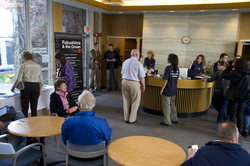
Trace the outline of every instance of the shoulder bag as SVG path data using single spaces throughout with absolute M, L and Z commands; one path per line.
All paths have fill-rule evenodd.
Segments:
M 24 74 L 25 68 L 25 63 L 24 65 L 23 74 L 21 82 L 20 80 L 16 86 L 17 89 L 21 90 L 25 89 L 25 86 L 23 80 L 24 82 L 24 78 L 25 72 Z

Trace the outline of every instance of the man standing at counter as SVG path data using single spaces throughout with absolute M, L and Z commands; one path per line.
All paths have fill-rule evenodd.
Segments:
M 137 114 L 141 98 L 141 92 L 145 92 L 145 73 L 142 64 L 138 60 L 140 56 L 139 50 L 135 49 L 134 48 L 131 52 L 131 58 L 125 60 L 122 66 L 122 72 L 121 70 L 122 78 L 122 93 L 123 99 L 124 119 L 126 123 L 128 123 L 132 124 L 136 122 Z M 142 85 L 142 91 L 141 88 L 140 88 Z
M 226 53 L 222 53 L 220 56 L 220 60 L 219 60 L 215 63 L 214 64 L 214 69 L 213 67 L 214 74 L 217 70 L 218 72 L 218 67 L 217 69 L 218 63 L 219 61 L 223 61 L 227 63 L 228 55 Z
M 178 120 L 176 108 L 174 100 L 177 92 L 177 81 L 179 77 L 178 58 L 178 56 L 174 54 L 169 54 L 168 61 L 168 62 L 170 65 L 165 68 L 165 71 L 163 77 L 163 83 L 162 88 L 160 94 L 160 95 L 164 96 L 162 98 L 162 109 L 164 117 L 164 122 L 160 122 L 160 126 L 161 125 L 171 126 L 172 123 L 178 124 Z

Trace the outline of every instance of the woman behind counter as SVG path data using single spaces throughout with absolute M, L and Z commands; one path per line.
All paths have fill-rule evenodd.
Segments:
M 18 71 L 18 75 L 16 80 L 13 85 L 11 91 L 14 92 L 15 88 L 18 84 L 19 82 L 23 82 L 24 84 L 24 89 L 20 91 L 20 95 L 21 105 L 22 111 L 25 117 L 28 117 L 29 102 L 30 103 L 31 111 L 31 116 L 37 116 L 37 106 L 39 95 L 40 97 L 41 89 L 44 86 L 43 79 L 41 68 L 41 66 L 32 61 L 33 57 L 31 53 L 29 52 L 22 52 L 21 57 L 24 63 L 21 65 Z
M 154 69 L 155 67 L 155 65 L 154 52 L 150 50 L 150 51 L 147 52 L 147 56 L 149 56 L 145 58 L 144 61 L 144 67 L 146 67 L 148 69 Z
M 224 89 L 227 89 L 229 85 L 230 81 L 227 80 L 222 78 L 221 75 L 226 68 L 227 63 L 223 61 L 219 61 L 217 65 L 218 72 L 217 70 L 215 73 L 210 77 L 212 78 L 206 79 L 205 77 L 201 78 L 206 82 L 211 82 L 216 81 L 216 83 L 214 89 L 214 93 L 212 99 L 212 103 L 215 108 L 218 112 L 217 121 L 218 124 L 222 122 L 222 119 L 226 121 L 227 119 L 228 121 L 228 117 L 226 113 L 226 109 L 228 104 L 228 100 L 224 98 Z
M 75 81 L 74 72 L 72 67 L 69 61 L 66 60 L 65 56 L 62 52 L 58 52 L 55 54 L 55 58 L 57 62 L 61 65 L 58 74 L 57 72 L 57 77 L 56 75 L 52 75 L 52 78 L 53 76 L 55 80 L 59 79 L 63 79 L 66 80 L 67 88 L 66 90 L 69 92 L 76 87 L 75 85 Z
M 189 69 L 188 72 L 188 77 L 194 78 L 196 76 L 203 76 L 202 71 L 203 71 L 203 67 L 206 63 L 205 56 L 201 54 L 199 55 L 198 55 L 195 61 L 189 61 L 191 62 L 188 68 Z
M 162 95 L 162 109 L 164 117 L 164 122 L 160 122 L 160 126 L 161 125 L 171 126 L 172 123 L 178 124 L 178 120 L 176 108 L 174 100 L 175 96 L 177 92 L 177 81 L 179 77 L 178 58 L 178 56 L 174 54 L 169 54 L 168 61 L 168 62 L 170 65 L 165 68 L 165 71 L 163 77 L 163 83 L 160 95 Z
M 77 105 L 77 104 L 73 99 L 70 92 L 67 92 L 66 90 L 67 84 L 66 86 L 66 81 L 62 79 L 57 79 L 54 84 L 55 90 L 50 96 L 50 107 L 51 113 L 57 113 L 58 115 L 58 116 L 62 117 L 75 116 L 73 115 L 79 112 Z

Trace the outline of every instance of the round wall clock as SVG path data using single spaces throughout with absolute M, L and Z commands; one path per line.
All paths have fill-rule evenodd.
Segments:
M 182 43 L 186 44 L 190 43 L 191 39 L 189 36 L 183 36 L 181 40 L 182 42 Z

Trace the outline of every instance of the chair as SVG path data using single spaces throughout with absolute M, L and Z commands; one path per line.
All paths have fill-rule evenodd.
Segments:
M 67 142 L 67 146 L 68 147 L 64 146 L 66 153 L 66 166 L 70 165 L 71 166 L 80 166 L 78 165 L 85 166 L 108 166 L 107 153 L 106 145 L 105 141 L 102 142 L 96 145 L 79 145 L 73 144 L 68 141 Z M 84 159 L 90 159 L 88 160 L 82 160 Z M 80 158 L 81 159 L 76 159 L 76 158 Z
M 57 150 L 59 154 L 60 151 L 59 139 L 59 135 L 55 135 L 55 139 L 57 142 Z M 54 116 L 58 117 L 58 114 L 56 113 L 51 113 L 51 116 Z
M 18 145 L 13 147 L 10 143 L 2 143 L 1 141 L 0 146 L 0 160 L 1 166 L 21 166 L 26 165 L 37 160 L 41 158 L 43 158 L 43 160 L 44 166 L 46 166 L 45 154 L 44 147 L 42 143 L 37 143 L 31 144 L 27 146 Z M 42 147 L 42 151 L 33 148 L 31 147 L 38 146 L 38 145 Z M 8 134 L 5 134 L 0 136 L 0 139 L 8 136 Z

